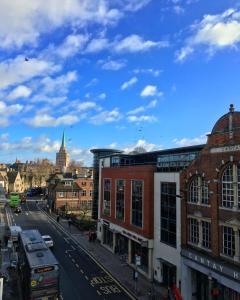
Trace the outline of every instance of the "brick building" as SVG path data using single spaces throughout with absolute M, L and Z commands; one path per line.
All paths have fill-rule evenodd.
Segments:
M 77 183 L 81 190 L 80 193 L 81 198 L 80 201 L 80 207 L 84 208 L 84 209 L 89 211 L 89 213 L 91 212 L 92 208 L 93 189 L 93 178 L 91 177 L 84 177 L 86 176 L 81 177 L 77 176 L 75 180 L 76 184 Z
M 205 299 L 219 299 L 236 300 L 240 299 L 240 112 L 235 112 L 231 104 L 230 111 L 219 119 L 216 123 L 208 137 L 207 143 L 196 160 L 181 174 L 182 216 L 182 292 L 184 300 Z
M 180 192 L 180 184 L 179 173 L 182 169 L 187 167 L 190 163 L 199 153 L 202 149 L 203 145 L 187 147 L 173 149 L 163 150 L 138 154 L 131 154 L 115 153 L 100 159 L 99 170 L 99 178 L 98 233 L 98 237 L 101 243 L 113 252 L 127 257 L 127 261 L 132 267 L 135 263 L 135 255 L 140 256 L 141 263 L 137 270 L 150 279 L 154 279 L 168 286 L 175 281 L 179 287 L 181 258 L 180 253 L 181 233 L 180 229 L 181 225 L 180 202 L 176 199 Z

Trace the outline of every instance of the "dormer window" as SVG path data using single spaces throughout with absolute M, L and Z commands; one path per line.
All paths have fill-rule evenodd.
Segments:
M 66 186 L 71 186 L 72 184 L 72 182 L 70 181 L 65 181 L 64 184 Z

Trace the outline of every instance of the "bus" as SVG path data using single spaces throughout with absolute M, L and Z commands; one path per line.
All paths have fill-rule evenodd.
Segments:
M 59 280 L 59 265 L 55 257 L 51 251 L 46 245 L 39 231 L 31 229 L 32 230 L 24 230 L 20 233 L 19 246 L 19 267 L 21 283 L 22 284 L 23 296 L 25 300 L 53 300 L 60 299 Z
M 10 207 L 15 208 L 20 205 L 20 197 L 18 193 L 13 192 L 11 193 L 10 194 L 10 202 L 9 200 Z

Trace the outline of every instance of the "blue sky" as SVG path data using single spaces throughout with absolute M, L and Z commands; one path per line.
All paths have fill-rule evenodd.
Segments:
M 147 151 L 204 143 L 206 135 L 220 116 L 227 112 L 231 102 L 239 111 L 240 87 L 239 83 L 240 73 L 240 7 L 237 1 L 171 0 L 60 0 L 28 0 L 16 1 L 0 0 L 0 140 L 0 161 L 5 162 L 13 162 L 16 157 L 22 161 L 45 157 L 53 160 L 60 145 L 63 129 L 66 133 L 69 152 L 73 159 L 84 161 L 85 165 L 90 165 L 93 159 L 88 149 L 100 147 L 110 147 L 130 151 L 137 146 L 143 146 Z

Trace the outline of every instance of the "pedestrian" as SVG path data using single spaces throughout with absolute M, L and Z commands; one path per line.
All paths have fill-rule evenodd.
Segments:
M 58 215 L 57 215 L 57 220 L 58 224 L 60 220 L 60 216 Z

